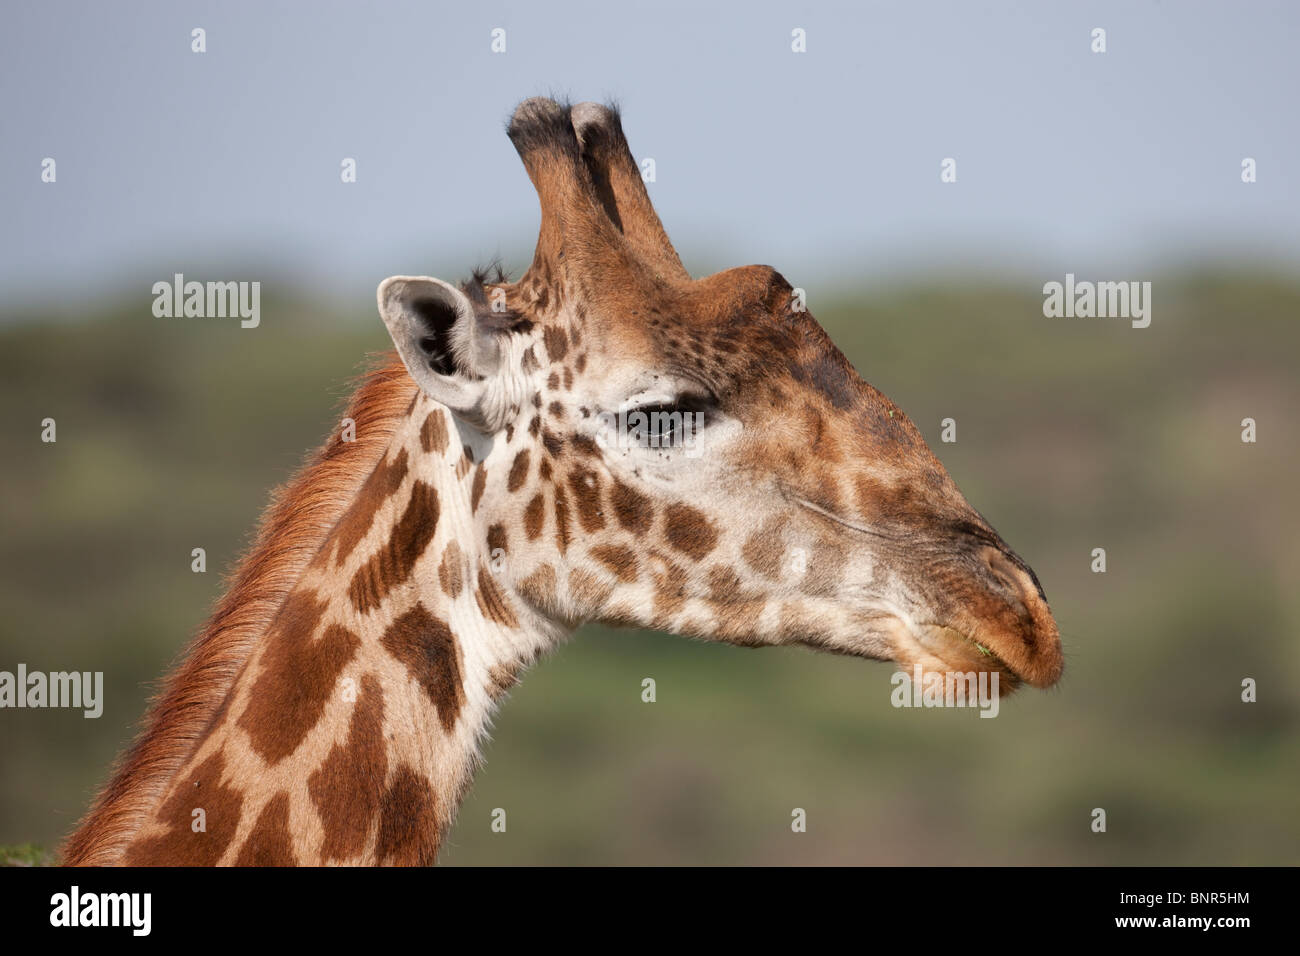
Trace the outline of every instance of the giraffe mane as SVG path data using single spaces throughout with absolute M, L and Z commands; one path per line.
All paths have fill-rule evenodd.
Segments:
M 379 355 L 348 399 L 346 415 L 356 421 L 355 441 L 327 439 L 288 482 L 276 489 L 263 513 L 253 542 L 227 578 L 227 588 L 204 627 L 183 652 L 152 701 L 133 744 L 118 761 L 109 780 L 75 830 L 63 843 L 61 855 L 64 865 L 109 865 L 116 863 L 129 838 L 161 800 L 167 784 L 211 724 L 250 653 L 297 580 L 379 460 L 414 399 L 416 387 L 394 351 Z

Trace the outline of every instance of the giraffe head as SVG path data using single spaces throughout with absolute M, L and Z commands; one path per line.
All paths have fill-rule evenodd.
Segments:
M 904 412 L 860 378 L 781 275 L 768 266 L 744 266 L 694 281 L 683 268 L 654 211 L 613 109 L 588 103 L 568 108 L 545 98 L 521 103 L 507 130 L 541 199 L 541 232 L 531 266 L 514 284 L 481 276 L 461 287 L 426 277 L 391 277 L 379 287 L 380 310 L 405 365 L 424 395 L 451 410 L 473 468 L 463 477 L 481 553 L 493 555 L 507 591 L 542 618 L 567 627 L 594 619 L 749 645 L 794 643 L 941 672 L 997 671 L 1001 687 L 1054 684 L 1064 666 L 1058 631 L 1036 575 L 968 503 Z

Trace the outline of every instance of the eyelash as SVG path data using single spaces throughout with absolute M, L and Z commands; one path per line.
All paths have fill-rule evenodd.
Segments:
M 708 424 L 707 399 L 695 396 L 683 396 L 673 403 L 663 403 L 639 406 L 623 413 L 620 417 L 620 431 L 624 434 L 630 434 L 635 430 L 638 437 L 638 446 L 646 448 L 675 447 L 683 437 L 679 433 L 683 424 L 690 423 L 685 431 L 694 433 Z M 702 419 L 693 416 L 703 415 Z M 669 428 L 663 431 L 665 424 Z

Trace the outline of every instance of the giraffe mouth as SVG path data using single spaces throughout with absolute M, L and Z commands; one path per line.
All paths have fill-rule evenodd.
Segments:
M 920 623 L 910 627 L 905 625 L 899 629 L 897 663 L 910 667 L 920 666 L 923 673 L 936 673 L 945 674 L 980 672 L 998 675 L 999 692 L 1003 697 L 1017 689 L 1026 680 L 986 642 L 953 627 L 930 623 Z

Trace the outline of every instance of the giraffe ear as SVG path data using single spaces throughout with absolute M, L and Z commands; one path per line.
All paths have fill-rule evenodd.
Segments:
M 446 282 L 432 277 L 393 276 L 381 283 L 378 289 L 378 308 L 404 365 L 421 390 L 479 429 L 494 430 L 488 408 L 490 384 L 500 365 L 500 347 L 495 337 L 480 327 L 473 305 L 463 292 Z

